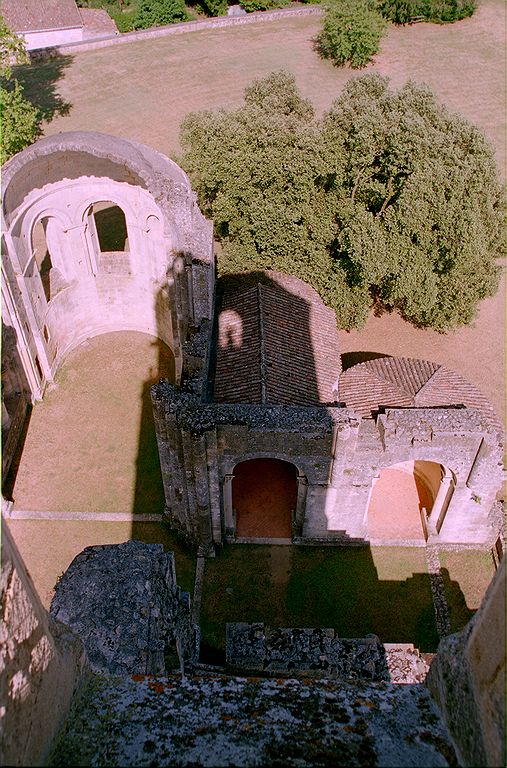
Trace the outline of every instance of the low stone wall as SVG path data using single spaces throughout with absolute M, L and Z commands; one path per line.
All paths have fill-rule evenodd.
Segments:
M 70 630 L 49 617 L 41 603 L 28 573 L 6 525 L 2 520 L 2 546 L 0 644 L 0 765 L 31 766 L 43 764 L 52 739 L 67 715 L 73 695 L 80 683 L 86 667 L 86 657 L 81 642 Z
M 93 671 L 98 673 L 125 674 L 163 674 L 197 658 L 198 631 L 191 621 L 190 597 L 177 586 L 173 552 L 164 552 L 162 544 L 147 544 L 137 541 L 129 541 L 123 544 L 87 547 L 73 561 L 57 585 L 50 610 L 52 615 L 72 628 L 84 643 Z
M 275 674 L 281 672 L 303 673 L 307 674 L 320 673 L 332 678 L 382 680 L 386 679 L 386 665 L 384 649 L 378 638 L 373 635 L 363 639 L 345 639 L 336 637 L 334 629 L 307 628 L 301 629 L 283 628 L 275 629 L 265 628 L 263 623 L 229 623 L 226 627 L 226 664 L 237 671 L 264 672 Z
M 443 715 L 443 719 L 450 731 L 461 756 L 460 764 L 466 766 L 504 766 L 506 759 L 505 736 L 505 564 L 504 558 L 489 588 L 479 610 L 462 632 L 450 636 L 441 641 L 427 679 L 427 684 Z
M 218 17 L 202 20 L 185 22 L 144 30 L 109 36 L 91 41 L 86 41 L 49 48 L 43 48 L 30 51 L 30 60 L 35 61 L 72 53 L 76 53 L 110 46 L 185 33 L 255 23 L 276 21 L 296 16 L 322 14 L 322 8 L 316 4 L 303 8 L 257 12 L 241 16 Z

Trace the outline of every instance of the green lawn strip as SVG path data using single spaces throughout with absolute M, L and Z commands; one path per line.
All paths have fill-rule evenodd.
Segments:
M 441 551 L 439 555 L 444 583 L 444 589 L 449 611 L 452 632 L 456 632 L 463 628 L 479 607 L 487 588 L 493 577 L 495 571 L 493 561 L 490 553 L 477 550 L 464 550 L 460 551 Z
M 203 645 L 220 652 L 225 646 L 225 622 L 264 622 L 266 626 L 309 627 L 333 627 L 341 637 L 362 637 L 370 633 L 377 634 L 382 642 L 414 643 L 421 651 L 435 652 L 438 641 L 429 580 L 423 550 L 401 550 L 399 559 L 394 548 L 375 549 L 375 558 L 389 558 L 391 571 L 399 570 L 399 578 L 380 581 L 370 548 L 310 547 L 291 547 L 289 573 L 285 582 L 273 583 L 269 546 L 236 545 L 224 548 L 215 559 L 207 560 L 201 608 L 201 626 Z

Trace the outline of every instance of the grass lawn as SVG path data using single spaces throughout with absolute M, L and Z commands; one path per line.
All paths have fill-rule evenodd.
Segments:
M 178 585 L 185 591 L 193 593 L 195 566 L 195 557 L 171 532 L 166 524 L 162 523 L 34 520 L 18 520 L 12 519 L 2 524 L 8 525 L 34 584 L 44 606 L 48 609 L 54 593 L 54 586 L 59 576 L 67 569 L 74 558 L 87 546 L 121 543 L 133 539 L 151 543 L 162 543 L 165 550 L 174 551 Z
M 335 67 L 317 56 L 311 42 L 321 26 L 318 16 L 294 17 L 281 21 L 205 30 L 115 46 L 60 57 L 37 65 L 17 70 L 30 98 L 41 106 L 47 119 L 44 129 L 46 135 L 73 130 L 96 130 L 135 139 L 175 158 L 180 150 L 178 137 L 181 120 L 189 111 L 235 107 L 241 105 L 245 86 L 253 80 L 281 67 L 292 71 L 303 94 L 311 100 L 319 115 L 329 107 L 349 78 L 369 71 L 389 76 L 397 88 L 409 78 L 428 84 L 442 102 L 480 127 L 494 145 L 501 175 L 505 172 L 506 121 L 505 10 L 504 0 L 482 0 L 472 18 L 448 25 L 424 23 L 405 27 L 391 27 L 382 41 L 380 51 L 371 65 L 360 71 Z M 371 318 L 363 330 L 340 334 L 342 353 L 365 352 L 427 358 L 455 369 L 485 393 L 502 417 L 505 411 L 505 381 L 503 361 L 505 353 L 505 281 L 496 296 L 483 302 L 475 325 L 447 334 L 413 328 L 395 313 Z
M 343 637 L 362 637 L 369 633 L 377 634 L 382 642 L 411 642 L 424 652 L 436 651 L 438 640 L 424 549 L 375 548 L 375 561 L 370 548 L 308 547 L 236 545 L 224 548 L 215 559 L 206 562 L 201 609 L 201 629 L 205 655 L 212 659 L 225 648 L 225 622 L 261 621 L 270 627 L 332 627 Z M 379 580 L 376 563 L 388 561 L 392 577 L 387 580 Z
M 456 631 L 462 627 L 479 607 L 485 592 L 494 575 L 495 570 L 491 554 L 473 550 L 456 552 L 452 551 L 440 552 L 440 559 L 444 581 L 445 592 L 448 605 L 452 632 Z
M 170 351 L 150 335 L 132 332 L 115 332 L 94 337 L 70 352 L 57 374 L 55 388 L 45 394 L 44 400 L 34 406 L 12 493 L 17 509 L 44 511 L 161 513 L 164 508 L 164 495 L 149 392 L 150 386 L 161 376 L 174 377 L 174 363 Z

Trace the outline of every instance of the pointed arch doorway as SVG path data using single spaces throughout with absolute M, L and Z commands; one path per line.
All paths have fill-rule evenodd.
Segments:
M 270 458 L 258 458 L 242 462 L 235 466 L 232 487 L 232 504 L 234 512 L 236 538 L 291 538 L 298 497 L 298 471 L 294 465 L 282 460 Z

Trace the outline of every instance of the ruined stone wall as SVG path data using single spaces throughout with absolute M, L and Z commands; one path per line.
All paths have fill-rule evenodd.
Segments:
M 196 660 L 198 651 L 198 632 L 191 620 L 190 596 L 177 586 L 173 552 L 164 552 L 162 544 L 148 544 L 138 541 L 129 541 L 122 544 L 87 547 L 75 558 L 56 586 L 50 614 L 71 628 L 80 638 L 85 646 L 91 669 L 98 674 L 164 674 Z
M 79 685 L 86 666 L 85 656 L 82 644 L 70 630 L 54 620 L 46 613 L 6 526 L 2 518 L 2 545 L 0 647 L 0 761 L 2 765 L 42 765 L 52 739 L 66 716 L 74 693 Z
M 454 489 L 445 513 L 429 530 L 428 540 L 453 543 L 476 543 L 491 547 L 499 532 L 493 530 L 489 513 L 503 476 L 501 463 L 502 435 L 474 409 L 389 409 L 376 420 L 362 420 L 348 408 L 265 406 L 202 403 L 198 395 L 181 392 L 166 384 L 160 384 L 151 390 L 168 515 L 171 521 L 192 539 L 201 543 L 221 542 L 224 535 L 234 535 L 234 523 L 227 498 L 236 464 L 252 458 L 269 457 L 293 463 L 305 488 L 300 532 L 293 532 L 304 540 L 333 539 L 343 541 L 368 539 L 368 506 L 373 483 L 383 468 L 407 461 L 430 461 L 449 469 Z
M 310 536 L 324 536 L 329 529 L 345 529 L 351 536 L 368 538 L 367 511 L 373 482 L 383 469 L 399 463 L 418 460 L 434 462 L 450 469 L 455 477 L 456 485 L 438 535 L 439 542 L 482 543 L 491 547 L 493 532 L 488 521 L 488 515 L 502 481 L 502 434 L 484 420 L 480 412 L 473 409 L 386 409 L 386 413 L 380 415 L 376 423 L 372 420 L 362 420 L 356 442 L 345 443 L 341 454 L 341 470 L 336 472 L 333 484 L 336 501 L 330 515 L 308 518 L 305 522 L 305 535 Z
M 316 514 L 336 473 L 335 458 L 338 454 L 337 445 L 357 434 L 358 420 L 346 408 L 216 404 L 202 403 L 198 396 L 177 390 L 167 383 L 161 383 L 152 388 L 152 398 L 168 515 L 172 522 L 191 538 L 202 543 L 221 542 L 224 534 L 231 525 L 224 508 L 224 487 L 236 464 L 252 458 L 267 457 L 281 459 L 293 463 L 306 484 L 308 517 Z
M 505 747 L 505 558 L 494 578 L 478 611 L 464 630 L 441 641 L 437 655 L 430 669 L 427 684 L 441 711 L 445 722 L 461 755 L 461 764 L 467 766 L 504 766 L 506 758 Z

